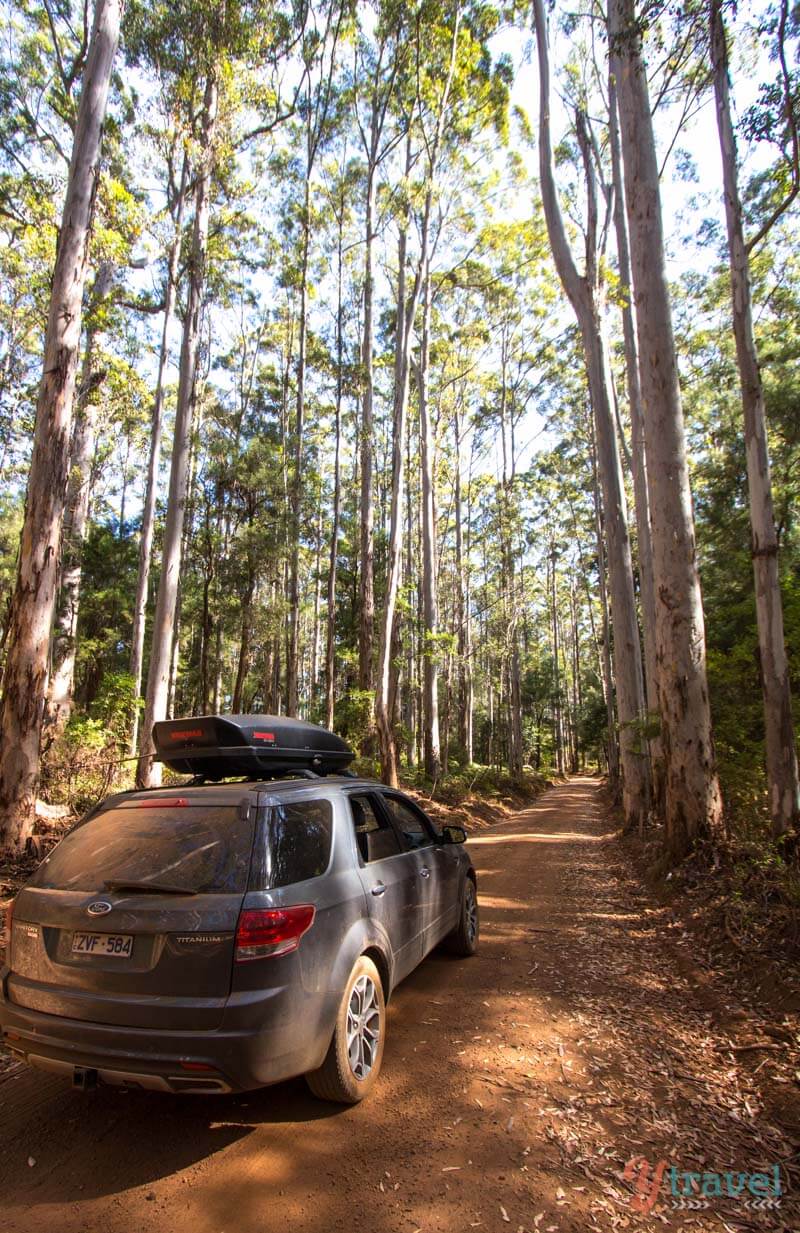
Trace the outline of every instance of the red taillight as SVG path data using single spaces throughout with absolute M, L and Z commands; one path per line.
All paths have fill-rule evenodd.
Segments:
M 311 905 L 298 905 L 279 909 L 243 910 L 240 915 L 236 933 L 235 956 L 237 961 L 242 961 L 285 954 L 297 949 L 301 938 L 314 922 L 315 908 Z
M 5 923 L 4 934 L 6 961 L 8 963 L 10 959 L 10 955 L 14 901 L 13 899 L 7 903 L 5 914 Z

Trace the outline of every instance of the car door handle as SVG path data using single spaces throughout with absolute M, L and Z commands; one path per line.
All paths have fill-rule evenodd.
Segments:
M 378 897 L 383 895 L 386 891 L 386 886 L 382 883 L 377 883 L 371 890 L 372 895 Z
M 428 867 L 423 867 L 420 871 L 420 876 L 424 878 L 430 878 L 430 871 Z

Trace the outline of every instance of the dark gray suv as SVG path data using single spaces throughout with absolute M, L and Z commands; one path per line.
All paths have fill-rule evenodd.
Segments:
M 460 826 L 438 830 L 411 799 L 378 783 L 324 771 L 342 765 L 344 746 L 319 750 L 324 730 L 267 716 L 195 719 L 160 725 L 160 743 L 181 742 L 160 755 L 170 765 L 197 773 L 187 785 L 111 796 L 67 834 L 17 896 L 8 933 L 7 964 L 0 975 L 0 1021 L 8 1048 L 30 1064 L 70 1076 L 82 1088 L 98 1082 L 182 1092 L 222 1092 L 251 1089 L 304 1073 L 313 1092 L 324 1099 L 353 1103 L 367 1095 L 378 1076 L 385 1039 L 385 1003 L 394 987 L 442 940 L 458 955 L 474 954 L 478 938 L 476 880 Z M 217 784 L 213 779 L 252 769 L 259 779 Z M 241 744 L 224 745 L 234 732 Z

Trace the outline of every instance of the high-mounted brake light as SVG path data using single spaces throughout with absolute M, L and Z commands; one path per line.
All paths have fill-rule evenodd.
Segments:
M 286 954 L 298 949 L 301 937 L 312 927 L 315 915 L 315 907 L 311 905 L 297 905 L 278 909 L 248 909 L 241 912 L 237 928 L 235 946 L 235 957 L 238 962 Z
M 10 957 L 14 901 L 12 898 L 7 905 L 5 913 L 5 926 L 4 930 L 5 938 L 5 944 L 6 962 L 8 962 Z
M 177 798 L 156 798 L 131 802 L 132 807 L 144 809 L 151 808 L 168 808 L 187 807 L 189 803 L 188 799 L 179 797 Z

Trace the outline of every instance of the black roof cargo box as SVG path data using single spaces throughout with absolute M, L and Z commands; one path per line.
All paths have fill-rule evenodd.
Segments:
M 268 778 L 295 772 L 312 772 L 321 775 L 342 771 L 355 756 L 343 740 L 328 730 L 313 724 L 290 718 L 265 715 L 204 716 L 154 723 L 153 736 L 157 759 L 176 771 L 198 775 L 208 780 L 219 780 L 228 776 Z

